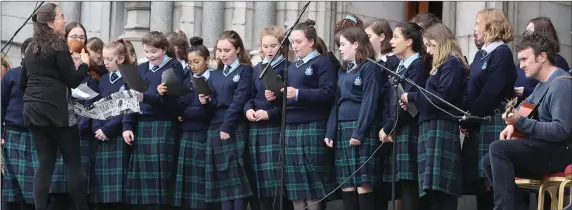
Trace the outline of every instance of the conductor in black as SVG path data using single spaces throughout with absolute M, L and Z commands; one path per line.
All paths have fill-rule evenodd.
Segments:
M 81 53 L 82 64 L 76 69 L 66 42 L 63 38 L 65 34 L 64 26 L 66 21 L 61 9 L 54 4 L 48 3 L 42 5 L 32 17 L 34 30 L 32 42 L 26 51 L 20 77 L 20 91 L 24 93 L 24 124 L 29 127 L 36 148 L 39 161 L 39 166 L 34 174 L 33 185 L 35 206 L 36 210 L 47 210 L 48 196 L 58 148 L 68 169 L 68 190 L 72 196 L 77 210 L 87 210 L 86 199 L 86 182 L 81 163 L 79 133 L 77 127 L 77 120 L 74 115 L 71 103 L 71 89 L 79 86 L 88 70 L 89 56 L 85 51 Z

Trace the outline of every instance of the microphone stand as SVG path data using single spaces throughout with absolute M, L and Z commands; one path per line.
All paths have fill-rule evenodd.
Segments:
M 407 78 L 393 71 L 378 63 L 374 60 L 370 58 L 366 59 L 380 67 L 385 71 L 389 73 L 393 76 L 392 83 L 393 90 L 394 96 L 394 100 L 392 105 L 396 109 L 394 118 L 397 119 L 399 112 L 400 107 L 398 101 L 400 100 L 400 96 L 398 94 L 398 90 L 399 84 L 405 81 L 410 84 L 417 88 L 426 98 L 427 96 L 423 93 L 429 93 L 429 94 L 448 106 L 463 114 L 463 116 L 452 116 L 460 121 L 469 120 L 490 121 L 490 116 L 483 117 L 479 117 L 471 116 L 470 113 L 466 112 L 443 99 L 418 85 L 414 82 Z M 392 202 L 392 209 L 395 210 L 396 178 L 396 142 L 393 142 L 392 147 L 392 184 L 391 182 L 392 190 L 391 196 Z M 440 108 L 431 102 L 435 107 Z M 429 97 L 426 99 L 430 101 Z M 394 133 L 397 131 L 393 131 Z
M 281 151 L 281 156 L 280 189 L 279 196 L 280 194 L 280 200 L 279 204 L 280 206 L 280 210 L 283 210 L 284 202 L 284 198 L 285 186 L 284 182 L 285 170 L 285 152 L 286 130 L 286 109 L 287 99 L 286 95 L 288 84 L 288 62 L 286 62 L 284 66 L 284 78 L 282 100 L 281 125 L 281 133 L 280 137 Z M 303 8 L 301 12 L 296 20 L 287 32 L 284 38 L 281 42 L 277 52 L 281 52 L 284 47 L 286 47 L 285 53 L 286 61 L 288 61 L 289 48 L 286 43 L 293 29 L 299 22 L 302 16 L 312 1 L 308 1 Z M 265 75 L 268 69 L 277 56 L 274 56 L 269 62 L 269 63 L 261 72 L 259 79 L 262 79 Z

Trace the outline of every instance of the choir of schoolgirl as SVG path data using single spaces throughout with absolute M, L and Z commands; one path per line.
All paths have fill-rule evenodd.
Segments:
M 374 210 L 387 208 L 392 180 L 391 162 L 396 161 L 396 178 L 399 209 L 409 210 L 426 209 L 457 210 L 458 199 L 465 191 L 462 178 L 465 170 L 473 170 L 483 190 L 479 195 L 491 196 L 492 186 L 485 178 L 481 165 L 462 165 L 462 150 L 473 149 L 479 162 L 505 125 L 501 117 L 503 102 L 516 95 L 525 97 L 529 90 L 518 83 L 512 53 L 506 44 L 513 40 L 512 27 L 501 10 L 485 9 L 478 13 L 475 23 L 475 42 L 484 44 L 469 66 L 450 30 L 431 15 L 420 15 L 410 22 L 400 23 L 392 30 L 388 21 L 380 20 L 365 24 L 355 15 L 349 15 L 336 24 L 334 33 L 342 64 L 341 69 L 334 69 L 324 42 L 317 34 L 314 20 L 300 22 L 286 38 L 282 27 L 268 26 L 260 31 L 261 62 L 253 65 L 239 34 L 231 29 L 219 35 L 212 56 L 200 37 L 188 38 L 181 30 L 165 34 L 154 30 L 141 38 L 146 62 L 138 65 L 133 45 L 122 39 L 105 44 L 98 38 L 87 39 L 85 28 L 80 23 L 69 23 L 65 29 L 71 56 L 78 67 L 82 61 L 79 55 L 83 50 L 90 53 L 89 75 L 82 82 L 100 95 L 92 100 L 77 100 L 86 106 L 113 93 L 130 89 L 119 71 L 119 64 L 137 65 L 137 72 L 149 88 L 140 97 L 141 113 L 125 114 L 106 120 L 96 120 L 78 116 L 78 134 L 82 152 L 82 160 L 89 187 L 86 196 L 94 209 L 202 209 L 245 210 L 249 204 L 252 209 L 280 209 L 281 163 L 285 164 L 284 183 L 285 209 L 323 210 L 327 201 L 342 198 L 344 209 Z M 32 178 L 38 161 L 30 133 L 22 122 L 23 99 L 18 89 L 19 68 L 13 68 L 2 79 L 2 120 L 3 160 L 6 166 L 2 189 L 3 206 L 10 210 L 33 210 Z M 448 102 L 477 116 L 493 116 L 490 123 L 460 123 L 450 115 L 461 115 L 456 110 L 407 83 L 400 83 L 405 93 L 395 96 L 393 90 L 396 80 L 378 64 L 407 78 Z M 72 199 L 68 194 L 67 177 L 62 158 L 58 157 L 50 192 L 51 210 L 72 209 Z M 288 68 L 288 87 L 277 92 L 269 91 L 258 77 L 266 65 L 284 78 L 284 68 Z M 176 96 L 162 80 L 162 72 L 171 69 L 190 91 L 190 95 Z M 539 31 L 557 37 L 549 19 L 540 17 L 530 21 L 526 31 Z M 286 111 L 285 158 L 281 159 L 281 114 Z M 206 79 L 212 93 L 207 95 L 196 92 L 193 83 Z M 474 148 L 461 148 L 460 131 L 476 142 Z M 479 209 L 492 209 L 492 202 L 480 198 Z M 288 39 L 290 52 L 277 49 L 284 39 Z M 391 159 L 391 144 L 396 144 L 396 160 Z M 568 68 L 563 58 L 559 57 L 557 65 Z M 208 62 L 216 59 L 216 69 L 209 69 Z M 286 109 L 282 110 L 282 97 L 286 97 Z M 408 111 L 414 106 L 420 111 L 416 114 Z M 341 194 L 333 194 L 339 184 Z M 291 63 L 289 54 L 296 55 Z M 374 158 L 369 158 L 381 146 Z

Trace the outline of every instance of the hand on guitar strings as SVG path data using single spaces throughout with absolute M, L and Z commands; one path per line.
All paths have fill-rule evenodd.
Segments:
M 503 117 L 503 119 L 507 125 L 515 125 L 522 116 L 517 112 L 512 112 L 514 113 L 503 114 L 502 119 Z

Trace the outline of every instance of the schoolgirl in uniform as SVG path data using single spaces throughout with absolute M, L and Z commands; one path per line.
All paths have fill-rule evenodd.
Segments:
M 251 94 L 251 80 L 253 72 L 248 54 L 247 55 L 241 38 L 237 32 L 230 30 L 222 33 L 217 41 L 215 55 L 217 62 L 218 68 L 211 72 L 208 82 L 214 93 L 210 96 L 199 95 L 202 104 L 205 104 L 214 111 L 208 130 L 206 157 L 206 202 L 222 202 L 222 210 L 245 210 L 247 203 L 246 199 L 253 195 L 245 168 L 244 156 L 246 151 L 247 125 L 244 115 L 244 107 Z
M 418 114 L 414 116 L 400 109 L 396 110 L 395 106 L 389 104 L 389 114 L 388 119 L 383 127 L 379 132 L 379 136 L 380 140 L 395 143 L 397 161 L 396 164 L 396 177 L 401 189 L 402 210 L 415 210 L 419 208 L 419 196 L 417 180 L 418 180 L 417 160 Z M 426 63 L 422 58 L 424 54 L 421 27 L 414 23 L 402 23 L 397 25 L 393 32 L 393 37 L 390 42 L 394 53 L 402 58 L 397 68 L 396 72 L 418 84 L 425 84 L 428 74 Z M 392 182 L 392 170 L 390 160 L 384 170 L 384 181 L 388 182 Z M 415 92 L 419 91 L 415 87 L 408 83 L 401 83 L 405 92 Z M 386 137 L 393 129 L 393 136 L 386 138 Z M 398 119 L 395 119 L 395 112 L 399 114 Z M 397 121 L 397 125 L 394 125 Z
M 338 184 L 342 184 L 349 176 L 368 160 L 379 144 L 375 137 L 380 127 L 381 116 L 379 106 L 384 80 L 382 73 L 374 63 L 370 63 L 367 58 L 375 59 L 375 52 L 363 28 L 353 27 L 342 30 L 340 36 L 340 52 L 347 65 L 344 71 L 339 71 L 338 76 L 337 101 L 330 113 L 325 141 L 329 147 L 335 148 L 335 153 Z M 372 159 L 349 180 L 342 185 L 342 195 L 345 209 L 374 210 L 375 198 L 373 188 L 377 179 L 377 174 L 375 170 L 376 160 Z
M 200 103 L 197 92 L 193 91 L 191 93 L 182 97 L 180 103 L 176 109 L 180 116 L 178 116 L 180 135 L 180 142 L 177 162 L 176 177 L 174 181 L 175 191 L 173 197 L 172 206 L 184 209 L 207 209 L 205 202 L 205 157 L 207 134 L 211 115 L 204 106 Z M 192 91 L 193 87 L 192 78 L 208 80 L 210 76 L 210 71 L 207 66 L 210 56 L 208 49 L 203 44 L 203 39 L 199 37 L 194 37 L 190 39 L 191 43 L 186 59 L 189 63 L 192 72 L 192 76 L 185 79 L 185 83 Z M 157 86 L 157 90 L 162 97 L 168 92 L 168 88 L 164 84 Z
M 331 156 L 327 153 L 327 149 L 323 140 L 325 136 L 329 111 L 333 103 L 336 79 L 336 71 L 332 70 L 329 58 L 323 55 L 328 51 L 324 45 L 319 44 L 321 39 L 317 35 L 314 20 L 308 20 L 295 26 L 289 39 L 297 60 L 288 70 L 289 86 L 286 90 L 282 90 L 284 96 L 288 98 L 286 123 L 285 174 L 285 184 L 289 199 L 294 202 L 294 209 L 301 209 L 324 197 L 336 187 L 332 175 Z M 267 92 L 267 100 L 273 101 L 278 100 L 272 92 Z M 307 209 L 314 210 L 320 209 L 322 204 L 319 203 Z
M 346 15 L 343 19 L 337 22 L 336 23 L 334 27 L 334 40 L 337 47 L 339 48 L 340 44 L 340 39 L 341 31 L 342 31 L 347 28 L 356 27 L 362 28 L 364 27 L 364 23 L 363 22 L 360 18 L 355 15 Z
M 471 66 L 468 87 L 467 105 L 468 112 L 475 116 L 491 116 L 491 122 L 461 124 L 464 129 L 469 127 L 469 134 L 471 138 L 477 141 L 477 155 L 479 164 L 482 157 L 488 152 L 489 144 L 497 138 L 499 134 L 506 126 L 502 119 L 501 115 L 505 108 L 503 103 L 512 98 L 514 94 L 514 85 L 517 76 L 514 67 L 514 62 L 512 52 L 506 43 L 513 40 L 512 26 L 502 11 L 495 9 L 484 9 L 477 14 L 475 26 L 475 31 L 476 39 L 480 42 L 485 42 L 480 52 L 480 59 L 473 59 Z M 492 192 L 490 191 L 484 175 L 482 165 L 478 164 L 476 172 L 483 182 L 482 188 L 485 193 L 477 196 L 478 200 L 487 201 L 492 201 Z M 487 202 L 489 206 L 483 208 L 492 209 L 492 202 Z
M 284 38 L 284 31 L 281 27 L 273 26 L 271 27 L 265 27 L 260 33 L 263 61 L 254 67 L 254 72 L 251 79 L 252 89 L 251 97 L 245 105 L 244 110 L 247 120 L 250 121 L 249 140 L 249 152 L 253 175 L 253 179 L 251 185 L 255 195 L 259 201 L 261 209 L 280 209 L 278 199 L 274 197 L 279 195 L 280 184 L 280 172 L 281 168 L 280 153 L 281 149 L 280 128 L 282 108 L 280 101 L 276 104 L 270 102 L 266 99 L 265 94 L 266 90 L 262 81 L 258 78 L 267 64 L 282 77 L 286 65 L 290 67 L 291 63 L 287 59 L 286 50 L 278 51 L 280 44 Z M 270 60 L 276 56 L 273 62 L 269 64 Z
M 87 40 L 86 50 L 87 49 L 90 56 L 91 60 L 93 60 L 96 65 L 96 69 L 97 73 L 101 76 L 107 73 L 108 72 L 104 64 L 104 62 L 102 56 L 102 52 L 104 45 L 103 41 L 97 37 L 93 37 Z
M 172 57 L 166 37 L 161 32 L 153 31 L 145 35 L 142 40 L 145 56 L 148 61 L 139 65 L 137 70 L 145 82 L 148 88 L 142 95 L 142 100 L 140 104 L 141 114 L 124 115 L 122 128 L 124 140 L 127 144 L 132 146 L 126 183 L 125 203 L 138 206 L 134 208 L 142 209 L 145 205 L 149 208 L 157 208 L 157 206 L 168 205 L 173 192 L 169 184 L 174 172 L 178 136 L 176 122 L 178 116 L 167 108 L 169 103 L 176 103 L 175 97 L 169 96 L 161 97 L 157 91 L 157 87 L 161 82 L 162 73 L 171 68 L 179 78 L 183 79 L 183 70 L 180 62 Z
M 23 109 L 23 94 L 18 89 L 21 67 L 16 67 L 6 72 L 1 81 L 1 115 L 0 124 L 2 124 L 2 159 L 4 166 L 3 171 L 4 175 L 2 181 L 2 209 L 13 210 L 34 210 L 33 181 L 34 172 L 38 165 L 37 156 L 30 132 L 24 124 Z M 23 44 L 21 51 L 22 56 L 31 41 L 29 37 Z
M 446 210 L 457 210 L 458 198 L 462 195 L 461 170 L 461 152 L 460 133 L 458 126 L 457 119 L 447 113 L 457 116 L 460 115 L 453 107 L 449 107 L 427 93 L 413 92 L 400 95 L 400 106 L 406 111 L 408 103 L 415 103 L 419 110 L 419 116 L 418 163 L 419 195 L 426 200 L 425 209 Z M 425 30 L 423 36 L 427 41 L 426 46 L 427 52 L 433 56 L 433 65 L 424 88 L 455 106 L 462 106 L 463 100 L 466 74 L 469 69 L 457 44 L 454 36 L 445 25 L 438 23 Z
M 123 116 L 117 116 L 107 120 L 94 120 L 91 128 L 92 134 L 97 139 L 94 143 L 95 152 L 93 164 L 94 164 L 92 173 L 90 202 L 94 204 L 97 208 L 104 209 L 116 210 L 124 208 L 122 204 L 124 201 L 124 188 L 129 157 L 127 145 L 124 143 L 122 135 L 122 125 L 121 123 Z M 106 97 L 114 93 L 126 90 L 127 86 L 118 68 L 117 64 L 130 63 L 129 57 L 124 42 L 121 38 L 104 46 L 102 53 L 103 62 L 108 72 L 101 77 L 98 87 L 96 89 L 100 94 L 98 99 Z

